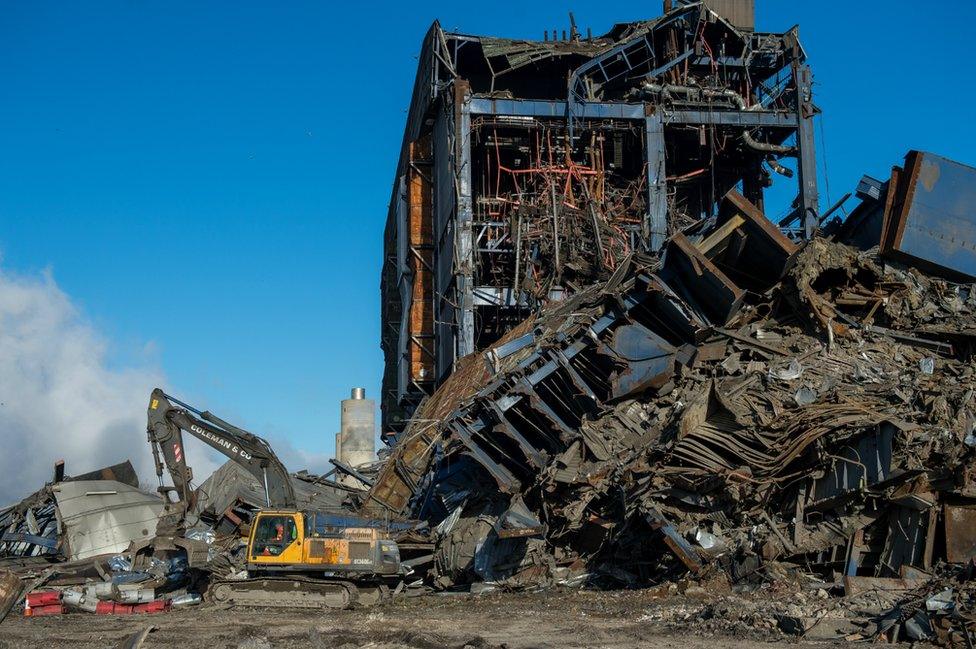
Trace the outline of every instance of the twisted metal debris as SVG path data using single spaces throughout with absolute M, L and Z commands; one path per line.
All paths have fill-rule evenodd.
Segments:
M 966 563 L 976 556 L 973 471 L 976 379 L 971 361 L 976 321 L 974 287 L 939 278 L 819 236 L 799 248 L 770 225 L 755 207 L 732 191 L 719 220 L 701 231 L 672 236 L 662 260 L 633 255 L 611 278 L 541 312 L 459 370 L 433 398 L 424 403 L 378 479 L 365 507 L 397 511 L 432 523 L 438 544 L 430 582 L 441 588 L 485 580 L 511 589 L 561 583 L 653 584 L 690 574 L 702 579 L 722 575 L 735 583 L 764 579 L 768 567 L 785 563 L 827 581 L 918 577 L 933 574 L 942 563 Z

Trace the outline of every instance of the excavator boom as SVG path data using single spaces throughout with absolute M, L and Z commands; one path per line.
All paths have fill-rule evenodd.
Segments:
M 232 425 L 206 411 L 200 411 L 174 398 L 157 388 L 152 392 L 148 409 L 147 436 L 153 452 L 157 475 L 162 485 L 164 466 L 168 470 L 179 498 L 188 511 L 196 506 L 196 495 L 191 486 L 192 470 L 187 464 L 183 444 L 184 431 L 220 452 L 247 470 L 264 487 L 268 507 L 294 508 L 296 504 L 295 494 L 288 471 L 275 454 L 266 440 L 245 430 Z

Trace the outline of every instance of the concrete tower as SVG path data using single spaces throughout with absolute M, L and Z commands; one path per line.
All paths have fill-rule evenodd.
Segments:
M 354 468 L 375 461 L 375 401 L 365 398 L 365 388 L 352 388 L 350 399 L 341 401 L 341 430 L 337 444 L 337 456 L 339 460 Z

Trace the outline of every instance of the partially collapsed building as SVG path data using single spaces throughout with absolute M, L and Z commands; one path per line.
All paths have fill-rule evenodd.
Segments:
M 813 126 L 812 76 L 796 28 L 780 35 L 752 31 L 752 0 L 711 3 L 721 14 L 700 3 L 677 3 L 663 17 L 616 25 L 604 36 L 583 35 L 576 28 L 535 41 L 446 33 L 436 21 L 424 38 L 387 220 L 382 281 L 382 345 L 386 360 L 382 398 L 383 432 L 394 435 L 402 430 L 420 402 L 446 381 L 463 357 L 487 348 L 541 306 L 607 277 L 632 253 L 659 254 L 668 236 L 715 214 L 722 197 L 735 186 L 762 211 L 765 191 L 775 177 L 796 185 L 796 201 L 787 210 L 781 224 L 808 236 L 815 228 L 819 210 Z

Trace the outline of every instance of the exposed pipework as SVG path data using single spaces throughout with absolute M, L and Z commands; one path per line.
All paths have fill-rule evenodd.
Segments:
M 643 92 L 651 94 L 663 101 L 673 101 L 673 94 L 683 94 L 688 102 L 703 103 L 708 99 L 723 98 L 730 100 L 739 110 L 751 110 L 755 108 L 747 107 L 744 98 L 732 89 L 712 89 L 681 85 L 669 84 L 663 85 L 647 81 L 642 86 Z
M 794 178 L 794 171 L 779 164 L 778 160 L 773 156 L 771 155 L 765 160 L 772 170 L 781 175 L 788 178 Z
M 795 156 L 797 153 L 797 148 L 783 145 L 777 145 L 760 142 L 752 137 L 749 131 L 743 131 L 743 140 L 747 146 L 757 151 L 771 153 L 781 155 L 791 155 Z
M 750 110 L 746 105 L 742 96 L 730 89 L 719 90 L 705 89 L 703 91 L 704 96 L 709 98 L 718 97 L 723 97 L 732 101 L 741 110 Z

